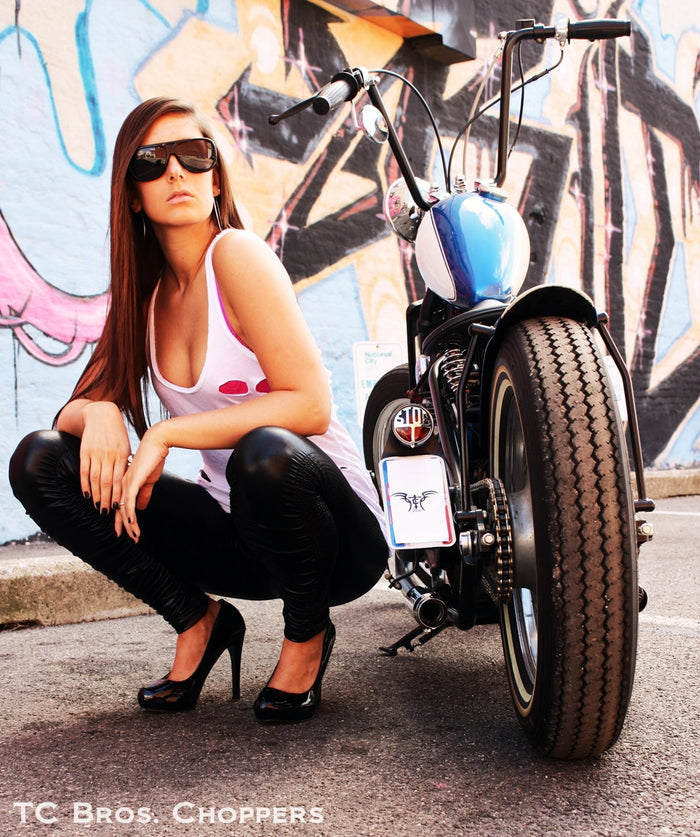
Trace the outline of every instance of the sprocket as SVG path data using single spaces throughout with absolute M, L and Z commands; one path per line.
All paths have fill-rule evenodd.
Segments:
M 505 488 L 501 480 L 488 478 L 471 485 L 470 489 L 472 496 L 475 500 L 480 495 L 479 507 L 486 513 L 486 526 L 493 533 L 495 540 L 493 551 L 495 559 L 497 589 L 496 594 L 499 603 L 504 603 L 509 600 L 512 594 L 514 578 L 511 523 Z

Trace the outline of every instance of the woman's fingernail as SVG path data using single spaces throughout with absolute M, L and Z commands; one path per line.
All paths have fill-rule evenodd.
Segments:
M 85 500 L 90 498 L 90 494 L 88 491 L 83 491 Z
M 115 501 L 112 504 L 112 509 L 115 511 L 119 509 L 119 503 Z

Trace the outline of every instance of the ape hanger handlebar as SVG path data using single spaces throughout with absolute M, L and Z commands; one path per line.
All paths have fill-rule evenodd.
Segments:
M 541 43 L 549 39 L 556 39 L 562 50 L 571 39 L 598 40 L 609 39 L 630 35 L 632 23 L 628 20 L 606 19 L 594 19 L 575 22 L 568 21 L 552 26 L 544 26 L 531 20 L 519 22 L 519 28 L 500 33 L 501 71 L 497 168 L 492 185 L 500 189 L 505 181 L 508 154 L 510 123 L 510 107 L 513 51 L 516 46 L 526 39 Z M 379 111 L 384 120 L 388 140 L 412 197 L 421 210 L 428 211 L 432 204 L 418 187 L 415 176 L 385 107 L 377 86 L 377 72 L 357 67 L 345 69 L 333 76 L 331 80 L 312 96 L 296 104 L 279 114 L 271 115 L 268 120 L 272 126 L 310 107 L 319 115 L 325 115 L 346 102 L 352 101 L 362 89 L 366 91 L 371 102 Z

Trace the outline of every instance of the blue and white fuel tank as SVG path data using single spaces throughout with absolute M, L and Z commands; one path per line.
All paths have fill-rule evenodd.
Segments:
M 505 201 L 505 192 L 487 184 L 478 186 L 476 191 L 453 194 L 437 202 L 423 215 L 418 226 L 415 241 L 415 251 L 418 267 L 427 286 L 440 297 L 457 306 L 469 309 L 486 299 L 508 302 L 521 286 L 529 266 L 530 244 L 526 227 L 518 211 Z

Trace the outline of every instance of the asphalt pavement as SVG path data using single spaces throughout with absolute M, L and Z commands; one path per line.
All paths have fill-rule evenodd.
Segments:
M 158 616 L 143 615 L 0 632 L 3 685 L 0 715 L 0 835 L 36 837 L 247 837 L 254 835 L 317 837 L 500 835 L 700 835 L 700 769 L 698 675 L 700 668 L 700 497 L 688 496 L 661 500 L 652 516 L 657 536 L 640 551 L 640 580 L 649 593 L 649 607 L 641 614 L 636 682 L 627 720 L 618 744 L 598 759 L 576 763 L 549 761 L 534 754 L 521 732 L 510 704 L 497 626 L 480 626 L 466 633 L 451 628 L 420 649 L 388 659 L 377 648 L 396 639 L 414 624 L 400 594 L 380 586 L 358 601 L 333 611 L 339 637 L 324 682 L 324 701 L 312 722 L 286 726 L 262 726 L 254 720 L 250 705 L 274 666 L 283 629 L 278 602 L 237 602 L 248 623 L 242 670 L 242 700 L 230 702 L 230 670 L 223 660 L 214 668 L 195 711 L 171 716 L 142 712 L 134 700 L 139 685 L 168 671 L 175 639 Z M 44 559 L 55 558 L 51 545 L 43 545 Z

